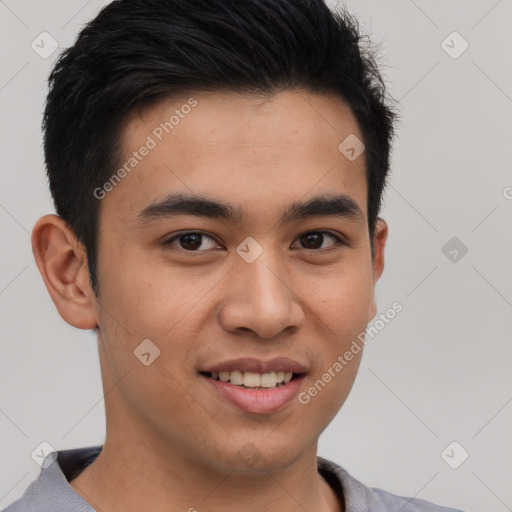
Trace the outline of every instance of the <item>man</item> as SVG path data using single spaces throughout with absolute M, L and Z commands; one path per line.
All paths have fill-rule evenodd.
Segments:
M 361 50 L 356 22 L 346 14 L 333 14 L 321 0 L 119 0 L 108 5 L 83 29 L 74 45 L 63 53 L 52 72 L 43 123 L 46 163 L 57 214 L 43 216 L 31 234 L 35 258 L 49 293 L 63 319 L 78 329 L 96 329 L 106 408 L 107 432 L 104 445 L 49 454 L 39 477 L 7 511 L 246 511 L 447 511 L 451 509 L 364 486 L 339 465 L 316 456 L 318 438 L 346 400 L 359 368 L 366 324 L 377 314 L 373 287 L 383 272 L 387 225 L 378 215 L 387 174 L 394 116 L 372 56 Z

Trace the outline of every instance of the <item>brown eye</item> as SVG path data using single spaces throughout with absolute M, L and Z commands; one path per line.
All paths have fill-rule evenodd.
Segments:
M 329 232 L 323 231 L 317 231 L 313 232 L 306 233 L 298 237 L 298 239 L 305 249 L 311 250 L 315 250 L 322 249 L 322 245 L 326 238 L 330 238 L 334 240 L 334 243 L 329 244 L 327 247 L 343 244 L 342 240 L 340 238 Z
M 179 250 L 183 250 L 189 252 L 202 252 L 212 248 L 211 246 L 203 247 L 206 245 L 206 240 L 211 240 L 216 245 L 215 239 L 203 233 L 193 232 L 184 232 L 170 238 L 164 242 L 164 246 Z M 202 246 L 203 246 L 201 250 L 197 250 Z

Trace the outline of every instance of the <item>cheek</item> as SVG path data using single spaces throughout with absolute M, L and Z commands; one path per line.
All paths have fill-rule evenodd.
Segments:
M 126 255 L 119 265 L 111 259 L 110 271 L 106 271 L 102 277 L 105 292 L 101 297 L 100 316 L 100 327 L 110 363 L 119 379 L 129 369 L 146 372 L 144 379 L 151 373 L 153 393 L 160 386 L 173 388 L 176 384 L 170 376 L 179 374 L 180 381 L 188 378 L 197 358 L 196 351 L 191 349 L 200 337 L 201 330 L 212 309 L 211 298 L 215 293 L 215 286 L 219 281 L 219 276 L 211 272 L 173 267 L 169 265 L 157 265 L 143 254 L 131 256 Z M 150 348 L 159 355 L 150 366 L 144 368 L 134 356 L 144 340 L 151 340 Z M 154 367 L 162 369 L 162 375 L 153 375 Z
M 307 298 L 307 304 L 334 333 L 339 333 L 344 339 L 349 334 L 356 334 L 367 325 L 369 313 L 373 298 L 373 279 L 371 269 L 368 265 L 364 266 L 347 266 L 343 269 L 323 277 L 313 276 L 307 279 L 301 278 L 304 285 L 302 296 Z
M 185 270 L 167 265 L 158 265 L 144 253 L 133 251 L 127 251 L 121 256 L 120 252 L 111 251 L 109 257 L 105 258 L 100 279 L 102 286 L 100 299 L 104 308 L 134 336 L 152 337 L 159 338 L 165 335 L 179 319 L 186 316 L 188 311 L 206 295 L 211 286 L 208 279 L 193 277 L 191 273 Z
M 316 347 L 316 365 L 314 371 L 314 381 L 319 383 L 315 389 L 311 389 L 311 407 L 319 412 L 328 410 L 333 417 L 348 395 L 356 376 L 364 349 L 364 334 L 373 297 L 373 277 L 368 268 L 354 266 L 344 272 L 333 276 L 329 279 L 315 280 L 314 293 L 310 293 L 308 305 L 315 314 L 311 316 L 319 341 Z

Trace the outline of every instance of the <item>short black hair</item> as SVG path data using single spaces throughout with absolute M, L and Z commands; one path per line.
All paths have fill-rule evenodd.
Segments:
M 79 33 L 74 44 L 61 53 L 49 76 L 49 89 L 43 117 L 44 151 L 49 183 L 57 214 L 63 218 L 85 248 L 92 288 L 98 294 L 97 269 L 97 249 L 99 242 L 99 199 L 92 193 L 111 177 L 122 156 L 121 140 L 125 121 L 135 112 L 159 100 L 192 91 L 229 91 L 251 94 L 269 94 L 284 90 L 294 90 L 337 94 L 350 106 L 362 133 L 368 190 L 368 220 L 370 234 L 373 238 L 388 173 L 395 112 L 376 63 L 375 52 L 360 44 L 362 39 L 357 20 L 343 10 L 333 11 L 321 0 L 116 0 L 106 6 Z

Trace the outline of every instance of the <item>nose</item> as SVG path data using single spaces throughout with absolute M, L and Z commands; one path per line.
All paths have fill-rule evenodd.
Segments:
M 271 339 L 286 331 L 290 333 L 294 332 L 300 328 L 304 320 L 304 312 L 290 282 L 289 274 L 276 258 L 272 257 L 270 250 L 265 250 L 252 264 L 242 260 L 236 261 L 235 266 L 229 274 L 225 299 L 219 313 L 221 326 L 227 331 L 233 333 L 246 333 L 250 331 L 252 335 L 264 339 Z

